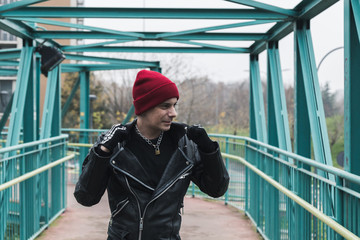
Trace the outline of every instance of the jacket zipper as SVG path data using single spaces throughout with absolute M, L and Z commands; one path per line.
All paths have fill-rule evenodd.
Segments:
M 133 195 L 134 196 L 137 203 L 140 219 L 139 232 L 139 238 L 137 239 L 141 240 L 141 236 L 143 229 L 143 218 L 141 218 L 141 209 L 139 201 L 137 196 L 133 191 L 130 186 L 128 180 L 126 176 L 124 176 L 126 181 L 127 186 L 129 190 Z
M 121 205 L 123 203 L 124 203 L 123 206 L 119 207 L 121 208 L 117 210 L 113 210 L 115 211 L 112 213 L 112 218 L 114 218 L 120 211 L 121 213 L 121 210 L 130 202 L 128 201 L 130 200 L 126 199 L 122 201 L 117 204 L 117 207 Z
M 128 180 L 126 176 L 132 177 L 132 178 L 140 183 L 145 186 L 149 188 L 151 187 L 149 187 L 133 176 L 125 172 L 114 165 L 114 167 L 124 173 L 127 186 L 129 190 L 133 195 L 134 196 L 137 203 L 140 218 L 139 227 L 139 235 L 138 240 L 142 240 L 142 233 L 144 225 L 144 219 L 146 212 L 147 209 L 150 204 L 161 196 L 175 184 L 178 180 L 183 179 L 188 175 L 190 174 L 187 172 L 193 168 L 193 163 L 186 168 L 183 171 L 178 178 L 177 178 L 166 188 L 163 191 L 150 201 L 147 204 L 144 209 L 144 211 L 142 215 L 141 213 L 141 209 L 139 201 L 137 196 L 133 191 L 130 186 Z M 186 159 L 187 157 L 183 151 L 179 148 L 181 153 L 183 154 Z M 119 142 L 117 146 L 120 146 Z
M 149 205 L 161 196 L 167 191 L 179 180 L 184 178 L 188 175 L 188 171 L 192 169 L 193 165 L 191 165 L 177 178 L 166 188 L 163 191 L 150 201 L 147 204 L 144 209 L 144 211 L 141 217 L 140 218 L 140 225 L 139 240 L 141 240 L 141 237 L 143 229 L 143 220 L 145 217 L 146 212 Z

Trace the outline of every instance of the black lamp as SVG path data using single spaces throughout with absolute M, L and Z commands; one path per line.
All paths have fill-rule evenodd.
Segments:
M 65 55 L 62 52 L 62 51 L 57 48 L 48 46 L 42 44 L 37 47 L 36 51 L 40 53 L 41 57 L 41 73 L 45 75 L 46 77 L 48 76 L 48 72 L 52 70 L 57 66 L 65 59 Z

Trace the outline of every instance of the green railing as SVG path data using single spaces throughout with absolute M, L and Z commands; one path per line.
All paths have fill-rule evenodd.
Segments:
M 350 184 L 360 185 L 360 177 L 342 170 L 322 164 L 310 159 L 280 149 L 246 137 L 228 135 L 212 134 L 210 136 L 219 142 L 230 177 L 230 184 L 227 193 L 220 200 L 241 210 L 252 220 L 258 231 L 265 239 L 359 239 L 360 229 L 359 217 L 360 213 L 360 194 L 349 187 Z M 84 147 L 87 151 L 99 133 L 105 130 L 93 130 L 88 133 L 89 144 L 69 142 L 69 148 L 78 153 Z M 193 183 L 188 190 L 188 195 L 207 197 Z M 81 158 L 74 160 L 74 165 L 72 178 L 75 183 L 78 177 Z M 83 130 L 66 129 L 70 139 L 80 139 L 76 135 L 80 134 Z M 317 172 L 321 171 L 334 176 L 337 182 L 332 182 Z
M 260 234 L 266 239 L 359 239 L 360 231 L 360 194 L 348 186 L 353 185 L 360 186 L 360 177 L 342 170 L 322 164 L 317 162 L 246 137 L 242 137 L 227 135 L 212 134 L 211 136 L 219 141 L 231 179 L 229 189 L 224 198 L 225 202 L 245 211 L 256 226 Z M 335 177 L 336 182 L 332 182 L 318 174 L 319 170 Z
M 75 155 L 67 155 L 67 135 L 60 135 L 62 136 L 17 145 L 10 147 L 0 149 L 0 213 L 1 217 L 0 226 L 0 239 L 10 240 L 25 239 L 33 239 L 38 235 L 60 214 L 65 210 L 66 206 L 66 183 L 67 185 L 65 162 L 73 158 Z

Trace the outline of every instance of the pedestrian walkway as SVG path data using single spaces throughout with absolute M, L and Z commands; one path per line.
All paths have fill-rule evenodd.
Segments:
M 244 214 L 229 206 L 226 206 L 222 203 L 196 198 L 186 197 L 184 203 L 184 210 L 182 226 L 180 234 L 183 240 L 234 240 L 238 239 L 245 240 L 257 240 L 261 239 L 249 219 L 246 218 Z M 99 240 L 106 239 L 107 226 L 110 216 L 107 200 L 107 195 L 105 194 L 99 204 L 91 207 L 84 207 L 77 203 L 72 194 L 75 185 L 68 185 L 68 206 L 65 212 L 46 230 L 35 240 Z

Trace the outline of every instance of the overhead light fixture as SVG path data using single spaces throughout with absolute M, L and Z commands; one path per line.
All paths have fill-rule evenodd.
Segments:
M 40 44 L 36 49 L 36 51 L 40 53 L 41 57 L 41 73 L 45 75 L 46 77 L 48 76 L 48 72 L 52 70 L 56 67 L 65 59 L 65 55 L 63 54 L 61 50 L 55 47 L 46 46 L 42 44 Z

